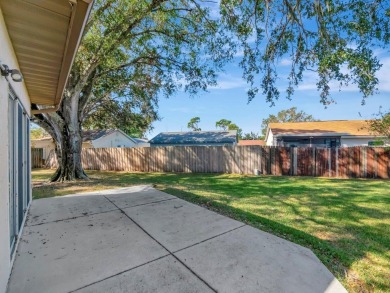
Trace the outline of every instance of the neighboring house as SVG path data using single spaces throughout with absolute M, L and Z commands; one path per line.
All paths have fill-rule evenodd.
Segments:
M 149 141 L 151 147 L 166 146 L 221 146 L 236 145 L 238 140 L 237 137 L 237 130 L 232 130 L 230 131 L 202 131 L 180 132 L 163 132 L 159 134 Z
M 5 292 L 17 246 L 31 200 L 30 135 L 30 118 L 32 114 L 55 111 L 60 104 L 64 89 L 82 34 L 85 23 L 91 7 L 91 0 L 67 0 L 45 1 L 19 0 L 0 0 L 0 129 L 0 258 L 0 293 Z M 45 110 L 31 110 L 31 104 L 46 106 Z
M 54 143 L 52 138 L 50 137 L 42 137 L 44 138 L 36 139 L 32 139 L 31 142 L 31 148 L 42 148 L 43 150 L 43 155 L 42 159 L 45 160 L 46 160 L 52 150 L 54 150 Z
M 263 146 L 265 145 L 265 141 L 263 140 L 239 140 L 238 145 L 241 146 Z
M 107 130 L 88 130 L 82 131 L 83 142 L 82 147 L 85 148 L 100 148 L 123 147 L 149 147 L 150 145 L 145 139 L 133 138 L 129 136 L 122 131 L 118 129 L 109 129 Z M 43 159 L 46 160 L 50 153 L 55 147 L 53 139 L 49 137 L 39 139 L 31 140 L 31 148 L 43 148 Z
M 110 129 L 106 130 L 86 130 L 82 132 L 83 140 L 83 148 L 101 148 L 124 147 L 128 148 L 131 147 L 148 147 L 150 143 L 143 139 L 133 138 L 129 136 L 122 131 L 118 129 Z
M 150 147 L 150 143 L 149 143 L 148 139 L 144 138 L 131 138 L 137 143 L 137 147 Z
M 339 147 L 362 146 L 372 145 L 376 139 L 376 136 L 369 131 L 367 121 L 363 120 L 336 120 L 332 121 L 299 122 L 289 123 L 270 123 L 268 126 L 266 136 L 266 145 L 271 146 L 288 146 L 305 147 L 309 146 L 324 147 Z

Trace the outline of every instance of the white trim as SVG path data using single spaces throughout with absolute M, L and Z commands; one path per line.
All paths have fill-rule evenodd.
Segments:
M 9 282 L 12 272 L 13 266 L 17 253 L 19 243 L 22 236 L 26 221 L 27 221 L 27 216 L 29 212 L 30 207 L 32 203 L 32 198 L 26 208 L 26 215 L 23 220 L 21 228 L 16 238 L 16 241 L 14 245 L 14 252 L 10 260 L 10 266 L 11 270 L 9 275 L 8 280 L 6 287 L 6 291 L 4 292 L 8 292 L 8 288 Z M 30 196 L 32 196 L 32 192 L 30 192 Z M 30 173 L 31 175 L 31 172 Z
M 113 131 L 109 133 L 105 134 L 102 136 L 98 138 L 93 140 L 86 141 L 84 142 L 89 142 L 94 143 L 92 142 L 97 141 L 105 137 L 115 133 L 117 131 L 124 135 L 127 138 L 131 140 L 134 144 L 138 144 L 133 138 L 129 136 L 121 130 L 119 129 L 112 129 Z
M 131 137 L 121 130 L 119 129 L 114 129 L 118 131 L 131 140 L 133 143 L 138 144 L 138 142 L 136 141 Z
M 366 139 L 375 138 L 384 138 L 384 136 L 376 136 L 372 135 L 368 136 L 355 136 L 352 135 L 348 136 L 341 136 L 340 138 L 346 139 L 351 138 L 368 138 Z
M 268 127 L 270 126 L 267 126 L 266 135 L 264 141 L 267 142 L 269 134 L 269 131 L 272 129 Z

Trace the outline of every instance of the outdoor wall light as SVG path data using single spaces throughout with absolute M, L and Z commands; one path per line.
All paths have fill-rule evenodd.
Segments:
M 6 77 L 10 75 L 13 81 L 15 82 L 19 82 L 23 81 L 23 77 L 20 71 L 16 69 L 9 69 L 9 67 L 8 66 L 4 64 L 0 64 L 1 75 Z

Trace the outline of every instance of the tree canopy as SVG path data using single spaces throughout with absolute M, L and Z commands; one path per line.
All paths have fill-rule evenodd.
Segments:
M 241 139 L 242 135 L 243 135 L 242 130 L 237 124 L 231 122 L 233 121 L 225 119 L 219 119 L 215 124 L 216 127 L 220 129 L 225 131 L 230 130 L 237 130 L 237 134 L 240 139 Z
M 225 119 L 221 119 L 215 123 L 216 128 L 218 128 L 224 130 L 228 130 L 229 125 L 233 122 L 232 121 Z
M 387 112 L 380 109 L 378 113 L 374 115 L 374 119 L 368 120 L 368 126 L 371 131 L 376 135 L 379 136 L 378 141 L 382 143 L 380 145 L 386 144 L 384 145 L 390 145 L 390 108 Z
M 195 117 L 191 118 L 187 125 L 187 127 L 193 131 L 201 131 L 201 128 L 199 126 L 200 121 L 200 117 Z
M 56 152 L 60 167 L 52 180 L 68 180 L 87 177 L 81 166 L 81 130 L 83 126 L 104 128 L 112 127 L 121 128 L 130 134 L 141 134 L 149 129 L 152 121 L 158 119 L 158 97 L 170 96 L 181 88 L 191 96 L 216 83 L 216 73 L 242 49 L 243 54 L 241 65 L 244 71 L 243 76 L 249 83 L 249 101 L 260 92 L 272 104 L 279 96 L 277 66 L 279 60 L 287 56 L 291 62 L 291 69 L 288 78 L 287 97 L 291 98 L 297 85 L 303 80 L 305 71 L 315 72 L 318 76 L 317 86 L 320 91 L 321 102 L 326 104 L 332 101 L 329 97 L 331 82 L 352 83 L 358 86 L 364 98 L 374 93 L 378 80 L 375 75 L 381 66 L 372 49 L 380 47 L 387 49 L 390 38 L 389 28 L 390 14 L 389 2 L 384 0 L 367 1 L 363 0 L 277 0 L 273 1 L 237 0 L 221 0 L 220 5 L 220 17 L 209 9 L 209 2 L 200 0 L 96 0 L 91 14 L 85 28 L 83 39 L 70 74 L 59 110 L 55 113 L 47 113 L 35 115 L 36 122 L 52 136 L 56 144 Z M 32 105 L 33 109 L 39 109 L 38 105 Z
M 72 68 L 59 110 L 55 113 L 47 113 L 35 115 L 35 121 L 52 136 L 56 144 L 56 153 L 60 166 L 52 180 L 72 180 L 76 178 L 87 178 L 81 166 L 81 127 L 96 128 L 120 128 L 131 134 L 139 136 L 150 128 L 152 122 L 157 119 L 158 98 L 163 96 L 168 97 L 181 88 L 191 96 L 211 85 L 215 85 L 216 73 L 224 64 L 232 58 L 232 38 L 226 36 L 227 32 L 219 24 L 218 20 L 212 19 L 208 10 L 202 5 L 202 1 L 188 0 L 169 1 L 159 0 L 96 0 L 92 12 L 86 25 L 82 42 Z M 38 105 L 33 105 L 33 109 L 39 109 Z
M 184 0 L 176 1 L 131 1 L 97 0 L 84 34 L 84 38 L 76 59 L 71 81 L 79 82 L 83 77 L 90 86 L 83 86 L 86 91 L 83 112 L 83 122 L 86 127 L 118 127 L 130 134 L 144 132 L 148 129 L 153 121 L 157 119 L 158 95 L 168 97 L 179 89 L 183 89 L 190 95 L 194 95 L 200 90 L 205 90 L 207 86 L 215 84 L 216 72 L 229 58 L 229 50 L 225 51 L 217 49 L 225 46 L 229 47 L 229 41 L 218 25 L 217 21 L 208 17 L 208 11 L 197 2 Z
M 279 98 L 281 91 L 277 84 L 278 78 L 278 62 L 283 58 L 287 58 L 291 64 L 286 91 L 286 97 L 291 98 L 297 85 L 303 81 L 305 71 L 313 72 L 317 78 L 317 87 L 320 93 L 320 101 L 325 105 L 332 103 L 331 90 L 346 84 L 355 84 L 359 89 L 362 95 L 362 104 L 365 98 L 375 93 L 378 82 L 376 75 L 381 66 L 380 62 L 375 54 L 375 48 L 381 48 L 388 51 L 390 38 L 390 2 L 386 0 L 296 0 L 292 1 L 284 0 L 267 1 L 245 0 L 221 0 L 221 13 L 223 22 L 229 30 L 234 31 L 244 56 L 241 65 L 244 70 L 244 78 L 250 83 L 249 100 L 253 99 L 258 93 L 262 94 L 268 102 L 272 103 Z
M 30 135 L 31 139 L 40 139 L 49 135 L 44 129 L 40 127 L 32 126 L 30 129 Z
M 253 132 L 249 132 L 251 133 L 243 133 L 241 139 L 244 140 L 260 140 L 264 139 L 264 137 L 259 135 L 260 134 Z
M 269 117 L 262 120 L 261 129 L 262 127 L 262 133 L 265 137 L 266 131 L 269 123 L 286 122 L 297 122 L 312 121 L 316 121 L 313 116 L 308 114 L 303 111 L 297 111 L 297 107 L 293 107 L 288 109 L 280 111 L 275 115 L 271 114 L 270 113 Z

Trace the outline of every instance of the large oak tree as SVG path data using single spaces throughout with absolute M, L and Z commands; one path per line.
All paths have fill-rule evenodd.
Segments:
M 35 122 L 45 129 L 54 139 L 59 166 L 51 181 L 59 181 L 88 178 L 81 167 L 82 127 L 115 127 L 119 125 L 127 132 L 138 134 L 144 132 L 157 117 L 157 95 L 169 96 L 183 86 L 190 95 L 215 84 L 216 72 L 222 64 L 231 58 L 231 51 L 220 48 L 231 48 L 231 40 L 221 28 L 216 20 L 210 19 L 208 11 L 201 1 L 189 0 L 166 1 L 162 0 L 96 0 L 93 10 L 85 29 L 83 40 L 74 63 L 60 108 L 57 112 L 35 115 Z
M 244 70 L 244 78 L 250 83 L 249 101 L 259 94 L 263 95 L 268 102 L 272 104 L 279 98 L 281 91 L 278 85 L 278 64 L 281 59 L 287 59 L 291 65 L 289 74 L 287 78 L 288 82 L 286 93 L 287 98 L 292 98 L 296 86 L 303 81 L 305 72 L 312 72 L 317 78 L 317 87 L 319 91 L 319 101 L 325 105 L 332 103 L 331 90 L 337 90 L 341 87 L 350 84 L 356 85 L 360 90 L 363 104 L 367 97 L 376 92 L 378 81 L 376 74 L 381 66 L 380 60 L 375 56 L 375 50 L 381 48 L 389 53 L 390 29 L 390 2 L 386 0 L 221 0 L 221 13 L 224 24 L 235 33 L 244 56 L 240 64 Z
M 330 97 L 330 86 L 333 81 L 343 84 L 353 83 L 358 86 L 364 98 L 374 93 L 378 82 L 375 75 L 381 66 L 372 48 L 382 47 L 387 48 L 390 38 L 390 13 L 389 2 L 384 0 L 271 0 L 222 0 L 220 4 L 221 20 L 207 9 L 210 1 L 194 0 L 96 0 L 92 14 L 87 24 L 83 41 L 74 64 L 60 108 L 57 112 L 36 115 L 36 122 L 54 138 L 59 166 L 52 180 L 69 180 L 86 177 L 81 165 L 81 125 L 98 126 L 112 126 L 125 124 L 129 132 L 141 132 L 149 127 L 151 122 L 157 118 L 157 97 L 161 95 L 170 96 L 182 85 L 191 95 L 214 84 L 217 70 L 239 50 L 243 52 L 241 65 L 244 70 L 244 78 L 250 83 L 249 100 L 261 93 L 267 101 L 272 103 L 281 95 L 277 86 L 277 62 L 287 56 L 291 62 L 287 97 L 291 98 L 295 88 L 303 79 L 305 70 L 317 73 L 321 102 L 326 104 L 332 101 Z

